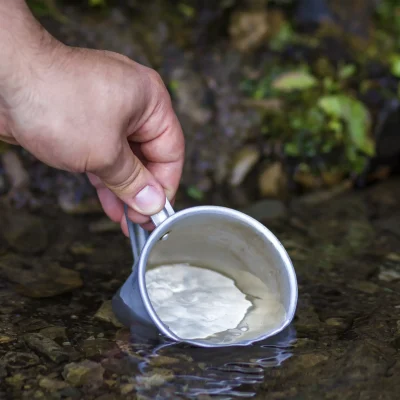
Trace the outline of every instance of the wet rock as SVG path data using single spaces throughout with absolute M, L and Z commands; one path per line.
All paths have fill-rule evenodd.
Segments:
M 49 323 L 39 318 L 27 318 L 21 320 L 17 322 L 17 325 L 20 331 L 24 333 L 37 331 L 48 327 Z
M 351 324 L 349 320 L 344 318 L 338 317 L 332 317 L 325 320 L 325 324 L 327 325 L 328 330 L 333 332 L 334 333 L 338 334 L 343 332 L 350 327 Z
M 94 319 L 96 319 L 101 321 L 110 323 L 116 327 L 121 328 L 124 326 L 120 323 L 113 312 L 112 307 L 112 303 L 110 300 L 104 302 L 96 313 L 94 317 Z
M 400 279 L 400 272 L 393 269 L 383 268 L 382 267 L 379 273 L 378 278 L 383 281 L 388 282 L 396 281 Z
M 32 333 L 24 335 L 24 339 L 27 345 L 33 350 L 41 354 L 47 356 L 51 360 L 56 363 L 60 363 L 64 361 L 68 360 L 68 354 L 55 342 L 51 339 L 39 333 Z
M 5 344 L 13 341 L 14 340 L 16 339 L 8 336 L 2 335 L 0 335 L 0 345 L 3 344 Z
M 0 221 L 3 228 L 2 233 L 9 246 L 20 253 L 27 254 L 34 254 L 45 250 L 48 244 L 48 234 L 43 220 L 37 217 L 22 211 L 16 212 L 8 209 L 8 213 L 0 217 Z
M 350 289 L 351 288 L 369 294 L 373 294 L 377 293 L 380 289 L 379 286 L 371 282 L 365 281 L 356 281 L 349 284 Z
M 69 250 L 70 250 L 71 253 L 75 255 L 88 255 L 93 254 L 94 250 L 94 248 L 89 244 L 77 242 L 73 243 Z
M 16 389 L 21 389 L 26 379 L 26 377 L 21 374 L 17 373 L 5 379 L 5 381 L 7 384 L 7 385 L 11 386 Z
M 100 205 L 96 199 L 88 199 L 85 201 L 77 202 L 74 194 L 64 193 L 59 195 L 58 202 L 59 207 L 60 206 L 61 210 L 67 214 L 75 215 L 94 214 L 99 214 L 103 211 Z
M 268 20 L 268 13 L 264 10 L 252 10 L 248 11 L 238 11 L 232 14 L 232 15 L 229 27 L 229 31 L 234 47 L 243 52 L 251 52 L 266 42 L 270 32 Z
M 39 386 L 42 388 L 52 392 L 55 391 L 68 387 L 68 384 L 65 382 L 60 380 L 43 377 L 39 382 Z
M 0 379 L 1 379 L 7 376 L 7 371 L 5 366 L 1 361 L 0 364 Z
M 110 341 L 106 339 L 100 339 L 88 339 L 83 342 L 82 349 L 85 355 L 85 356 L 89 358 L 94 356 L 103 354 L 115 348 L 116 348 L 116 346 L 115 342 Z
M 258 161 L 261 155 L 260 151 L 257 147 L 253 146 L 246 146 L 237 153 L 235 158 L 233 162 L 232 170 L 230 180 L 230 185 L 237 186 L 241 184 L 247 175 Z
M 180 362 L 182 361 L 177 358 L 176 358 L 165 356 L 155 356 L 157 357 L 153 357 L 149 360 L 149 364 L 154 367 L 161 367 L 163 366 L 175 364 Z
M 85 386 L 89 385 L 93 386 L 97 386 L 101 384 L 103 380 L 104 368 L 99 364 L 95 362 L 89 360 L 85 360 L 80 362 L 67 364 L 64 369 L 62 374 L 65 380 L 75 387 Z
M 174 378 L 173 372 L 166 369 L 158 368 L 152 370 L 152 371 L 142 375 L 136 377 L 137 384 L 140 388 L 145 390 L 149 390 L 153 388 L 161 386 Z
M 287 210 L 285 206 L 282 201 L 270 199 L 266 199 L 253 204 L 247 208 L 240 210 L 250 216 L 260 221 L 266 221 L 285 217 L 287 214 Z
M 97 221 L 93 222 L 89 225 L 89 231 L 93 233 L 119 232 L 120 230 L 120 224 L 112 221 L 108 218 L 102 218 Z
M 305 334 L 315 334 L 321 326 L 321 322 L 318 315 L 315 310 L 312 304 L 309 296 L 305 295 L 299 302 L 295 317 L 295 326 L 298 333 Z
M 209 123 L 213 113 L 206 107 L 206 101 L 207 96 L 205 84 L 202 80 L 199 74 L 197 74 L 189 67 L 190 63 L 187 65 L 183 64 L 174 68 L 170 76 L 170 80 L 178 87 L 174 94 L 176 101 L 176 108 L 180 114 L 186 114 L 195 123 L 200 125 Z
M 0 258 L 0 276 L 16 284 L 16 288 L 21 294 L 29 297 L 40 298 L 50 297 L 74 290 L 81 287 L 83 283 L 78 272 L 64 268 L 53 262 L 46 262 L 42 260 L 29 258 L 30 259 L 15 255 L 10 255 Z
M 278 197 L 285 192 L 286 187 L 287 183 L 287 178 L 283 167 L 280 162 L 276 162 L 267 166 L 266 166 L 264 170 L 260 173 L 258 181 L 259 189 L 261 196 L 266 197 Z
M 6 366 L 7 369 L 11 370 L 15 370 L 28 368 L 39 364 L 39 359 L 36 355 L 31 353 L 17 352 L 9 352 L 1 359 L 1 363 Z
M 131 392 L 135 389 L 135 384 L 133 383 L 127 383 L 129 384 L 122 385 L 120 389 L 120 391 L 122 395 L 125 395 Z
M 52 326 L 39 330 L 42 335 L 47 337 L 53 340 L 56 339 L 67 339 L 66 331 L 66 327 L 56 326 Z
M 312 368 L 321 363 L 325 361 L 329 358 L 326 354 L 316 353 L 311 353 L 307 354 L 301 354 L 294 358 L 292 362 L 294 362 L 299 370 L 303 368 L 307 369 Z M 292 368 L 294 368 L 293 365 Z

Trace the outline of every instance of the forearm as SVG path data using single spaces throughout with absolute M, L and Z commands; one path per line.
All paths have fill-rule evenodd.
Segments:
M 0 0 L 0 97 L 5 97 L 10 90 L 16 89 L 16 86 L 23 85 L 25 80 L 29 79 L 38 61 L 43 58 L 47 48 L 46 44 L 55 41 L 44 29 L 34 17 L 29 8 L 24 0 Z

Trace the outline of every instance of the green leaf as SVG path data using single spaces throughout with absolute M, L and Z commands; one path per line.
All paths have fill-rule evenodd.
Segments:
M 354 75 L 356 71 L 356 69 L 355 65 L 351 64 L 347 64 L 349 65 L 346 65 L 341 68 L 340 69 L 338 74 L 340 79 L 347 79 Z
M 371 121 L 370 115 L 368 109 L 358 100 L 349 96 L 341 94 L 342 95 L 335 95 L 325 96 L 319 99 L 318 105 L 328 116 L 341 119 L 346 123 L 348 133 L 352 142 L 356 147 L 359 150 L 370 156 L 374 155 L 374 143 L 369 136 Z
M 196 200 L 201 201 L 204 197 L 204 193 L 200 190 L 194 186 L 189 186 L 187 190 L 187 192 L 188 196 Z
M 288 92 L 296 90 L 306 90 L 316 86 L 317 80 L 314 76 L 307 72 L 303 71 L 292 71 L 279 75 L 272 83 L 272 87 L 277 90 Z
M 399 78 L 400 76 L 400 54 L 394 54 L 389 58 L 390 67 L 392 75 Z
M 89 5 L 92 7 L 101 6 L 105 6 L 106 4 L 106 0 L 88 0 Z

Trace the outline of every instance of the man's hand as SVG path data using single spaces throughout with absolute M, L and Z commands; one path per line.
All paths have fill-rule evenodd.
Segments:
M 0 59 L 0 138 L 9 142 L 19 144 L 40 160 L 53 167 L 69 171 L 87 173 L 92 184 L 96 187 L 103 209 L 112 220 L 120 222 L 123 230 L 127 235 L 127 229 L 123 211 L 123 202 L 130 207 L 129 216 L 135 222 L 151 227 L 148 216 L 161 210 L 165 202 L 165 194 L 172 202 L 176 193 L 181 175 L 184 155 L 184 140 L 180 125 L 172 108 L 169 95 L 162 81 L 156 72 L 113 52 L 73 48 L 63 45 L 48 34 L 32 17 L 24 2 L 17 0 L 3 0 L 2 4 L 8 3 L 6 14 L 15 20 L 5 30 L 0 29 L 0 49 L 5 49 L 10 56 L 4 64 Z M 0 26 L 6 22 L 0 4 Z M 23 35 L 29 34 L 25 42 Z

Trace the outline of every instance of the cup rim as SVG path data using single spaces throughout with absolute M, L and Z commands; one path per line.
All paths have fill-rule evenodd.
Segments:
M 176 212 L 155 228 L 144 245 L 137 265 L 138 283 L 143 303 L 150 318 L 162 334 L 173 340 L 203 347 L 222 347 L 245 346 L 260 341 L 277 334 L 286 328 L 292 321 L 294 317 L 297 305 L 298 297 L 298 287 L 296 273 L 292 262 L 286 250 L 276 236 L 264 225 L 254 218 L 240 211 L 225 207 L 205 205 L 187 208 Z M 263 234 L 271 243 L 278 253 L 284 264 L 288 275 L 290 291 L 290 301 L 289 306 L 286 312 L 286 318 L 283 324 L 274 330 L 255 339 L 224 345 L 206 342 L 205 340 L 189 340 L 180 338 L 169 329 L 159 318 L 152 305 L 146 288 L 145 279 L 145 270 L 148 258 L 153 247 L 158 240 L 178 221 L 188 217 L 193 214 L 211 214 L 224 214 L 239 219 Z

